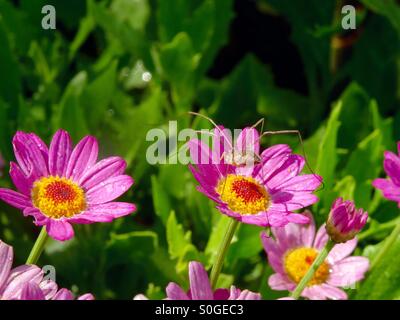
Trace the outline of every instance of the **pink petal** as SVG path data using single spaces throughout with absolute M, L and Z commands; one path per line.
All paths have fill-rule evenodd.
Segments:
M 38 284 L 39 284 L 43 277 L 43 271 L 36 266 L 32 265 L 24 265 L 17 267 L 12 270 L 8 279 L 5 285 L 4 290 L 2 294 L 2 298 L 6 300 L 18 299 L 20 295 L 24 285 L 28 282 L 32 282 Z
M 192 300 L 213 300 L 213 294 L 209 280 L 208 275 L 202 264 L 198 262 L 193 261 L 189 263 L 189 273 L 190 289 Z
M 167 298 L 171 300 L 189 300 L 189 299 L 188 295 L 184 292 L 180 286 L 175 283 L 171 282 L 172 283 L 169 283 L 166 289 Z
M 257 175 L 259 180 L 263 182 L 261 183 L 266 183 L 268 180 L 277 170 L 278 169 L 282 167 L 282 165 L 286 163 L 290 156 L 290 155 L 285 153 L 283 154 L 274 156 L 270 158 L 262 158 L 262 162 L 260 165 L 256 166 L 254 171 L 253 176 Z
M 266 160 L 282 156 L 283 155 L 287 155 L 291 153 L 292 151 L 290 147 L 288 145 L 284 144 L 278 144 L 264 150 L 261 154 L 261 157 Z
M 47 146 L 40 137 L 33 133 L 30 133 L 28 134 L 30 138 L 36 145 L 40 151 L 47 164 L 49 150 Z
M 24 285 L 21 292 L 21 300 L 45 300 L 45 297 L 42 291 L 39 286 L 35 283 L 28 282 L 24 284 Z
M 277 188 L 282 191 L 290 192 L 301 191 L 307 191 L 312 192 L 316 190 L 320 185 L 322 182 L 322 177 L 318 175 L 314 174 L 303 174 L 305 175 L 296 176 L 284 182 L 280 185 Z
M 227 289 L 219 288 L 214 291 L 213 300 L 228 300 L 231 294 L 231 293 L 232 292 Z
M 351 256 L 353 257 L 348 257 L 336 263 L 332 267 L 332 271 L 328 280 L 327 283 L 331 285 L 344 287 L 353 285 L 354 283 L 363 279 L 365 275 L 369 268 L 369 261 L 367 258 L 358 256 Z
M 25 175 L 17 164 L 11 161 L 10 166 L 10 176 L 14 184 L 21 193 L 27 196 L 30 196 L 31 190 L 34 180 L 32 177 L 26 177 Z
M 344 243 L 338 244 L 335 245 L 329 253 L 328 257 L 331 262 L 332 260 L 332 263 L 335 263 L 343 259 L 351 254 L 355 249 L 357 245 L 357 239 L 355 238 L 353 239 L 348 241 Z
M 72 149 L 72 144 L 71 139 L 69 133 L 61 129 L 55 133 L 52 139 L 50 146 L 49 155 L 49 171 L 51 175 L 55 176 L 57 175 L 61 177 L 65 175 L 69 159 L 71 155 Z
M 222 160 L 222 159 L 224 152 L 231 152 L 233 147 L 232 142 L 232 135 L 231 130 L 227 129 L 226 129 L 222 126 L 218 126 L 217 128 L 213 129 L 213 141 L 212 148 L 214 155 L 214 160 Z M 218 163 L 219 161 L 215 162 Z
M 0 199 L 12 206 L 21 210 L 23 210 L 28 207 L 32 207 L 31 201 L 30 200 L 27 196 L 14 191 L 10 189 L 8 189 L 0 188 Z
M 241 215 L 240 219 L 243 223 L 257 225 L 262 227 L 266 227 L 271 225 L 269 219 L 268 221 L 267 214 L 264 212 L 260 212 L 259 214 L 249 215 Z
M 109 178 L 123 174 L 126 168 L 126 162 L 122 158 L 118 157 L 110 157 L 100 161 L 91 168 L 85 173 L 82 176 L 79 183 L 81 186 L 87 190 L 89 190 L 93 187 L 101 183 Z
M 93 294 L 88 293 L 83 295 L 82 295 L 77 298 L 77 300 L 87 300 L 85 301 L 91 300 L 95 300 L 95 296 L 94 298 Z
M 326 300 L 327 298 L 321 287 L 321 285 L 313 285 L 315 286 L 307 287 L 305 288 L 302 293 L 301 296 L 307 298 L 311 300 Z
M 289 222 L 299 224 L 307 224 L 310 222 L 310 218 L 302 214 L 293 213 L 289 213 L 286 217 Z
M 241 291 L 241 290 L 236 288 L 233 286 L 231 286 L 230 293 L 228 300 L 261 300 L 261 296 L 259 293 L 255 293 L 251 291 L 247 290 L 245 290 Z
M 105 203 L 113 200 L 117 198 L 127 191 L 131 187 L 134 182 L 132 178 L 126 175 L 121 175 L 109 178 L 96 186 L 87 191 L 87 199 L 89 204 L 92 205 Z
M 327 284 L 323 284 L 318 287 L 320 287 L 319 289 L 321 293 L 322 294 L 327 298 L 333 300 L 347 300 L 347 294 L 342 290 L 336 287 Z
M 47 234 L 48 232 L 49 236 L 56 240 L 63 241 L 69 240 L 69 239 L 73 238 L 74 234 L 73 228 L 69 222 L 61 220 L 57 220 L 49 219 L 49 220 L 46 226 Z
M 98 144 L 96 138 L 89 136 L 85 136 L 76 146 L 73 150 L 67 165 L 66 174 L 65 174 L 67 178 L 71 178 L 75 181 L 78 182 L 82 175 L 95 164 L 97 159 L 98 153 Z
M 281 251 L 285 253 L 289 250 L 297 247 L 304 246 L 302 235 L 302 226 L 294 223 L 290 223 L 282 227 L 277 227 L 271 228 L 271 230 Z
M 50 300 L 57 292 L 58 288 L 57 284 L 54 281 L 50 280 L 43 280 L 39 285 L 39 286 L 42 291 L 44 295 L 46 300 Z
M 384 163 L 384 167 L 385 171 L 390 177 L 394 184 L 400 187 L 400 157 L 389 151 L 386 151 L 384 155 L 385 156 Z
M 291 193 L 283 191 L 284 192 L 278 192 L 272 195 L 272 204 L 270 208 L 271 210 L 275 210 L 288 212 L 304 208 L 313 204 L 318 201 L 318 197 L 312 193 L 300 192 Z
M 280 290 L 278 291 L 285 290 L 292 291 L 297 286 L 292 282 L 284 275 L 277 273 L 275 273 L 270 276 L 268 280 L 268 285 L 274 290 Z
M 67 289 L 63 288 L 62 288 L 55 294 L 52 300 L 74 300 L 74 297 L 71 291 Z
M 35 179 L 42 176 L 46 176 L 48 174 L 47 161 L 48 161 L 47 148 L 40 138 L 33 134 L 28 134 L 20 131 L 15 134 L 13 141 L 14 153 L 21 170 L 24 172 L 25 176 L 31 176 L 35 178 Z
M 283 260 L 283 256 L 285 252 L 282 252 L 280 248 L 275 241 L 264 232 L 261 233 L 261 238 L 263 246 L 268 258 L 268 261 L 271 266 L 275 272 L 280 273 L 284 273 Z
M 267 211 L 266 216 L 267 222 L 267 226 L 270 226 L 275 228 L 279 228 L 283 227 L 287 225 L 289 221 L 287 219 L 287 213 L 285 212 L 274 210 L 272 208 Z
M 274 172 L 270 175 L 266 182 L 269 189 L 273 189 L 278 188 L 282 184 L 293 178 L 298 175 L 301 171 L 304 165 L 304 160 L 301 156 L 297 155 L 290 155 L 285 162 L 281 166 L 276 168 Z
M 190 149 L 190 154 L 192 161 L 192 163 L 196 165 L 205 164 L 210 165 L 208 164 L 213 164 L 212 152 L 210 149 L 206 144 L 201 141 L 197 139 L 191 139 L 188 143 L 189 151 Z
M 257 293 L 247 290 L 243 290 L 240 294 L 238 298 L 235 300 L 260 300 L 262 299 L 261 294 Z
M 203 188 L 211 192 L 212 193 L 216 193 L 215 191 L 215 187 L 216 187 L 220 178 L 223 174 L 224 173 L 219 172 L 217 166 L 211 164 L 209 165 L 202 165 L 201 167 L 195 168 L 194 166 L 190 165 L 189 164 L 189 168 L 195 178 Z
M 260 147 L 260 137 L 258 131 L 254 128 L 249 127 L 244 129 L 240 132 L 240 133 L 236 141 L 236 149 L 243 154 L 250 152 L 254 155 L 259 155 Z
M 76 216 L 68 220 L 69 221 L 75 223 L 82 223 L 105 222 L 110 222 L 117 218 L 128 215 L 136 210 L 136 206 L 133 204 L 121 202 L 111 202 L 103 204 L 91 206 L 88 210 L 83 213 Z
M 326 244 L 329 238 L 329 237 L 326 231 L 325 224 L 323 224 L 318 230 L 318 231 L 315 238 L 313 247 L 317 249 L 317 250 L 321 250 Z
M 378 178 L 373 181 L 372 184 L 375 188 L 382 190 L 384 197 L 388 199 L 393 201 L 400 202 L 400 190 L 399 186 L 395 185 L 391 180 Z
M 23 214 L 26 218 L 26 216 L 31 216 L 35 218 L 34 223 L 38 226 L 42 226 L 48 223 L 49 218 L 48 218 L 41 213 L 37 208 L 32 207 L 28 207 L 23 210 Z
M 0 295 L 4 284 L 8 278 L 12 266 L 13 258 L 13 248 L 0 240 Z

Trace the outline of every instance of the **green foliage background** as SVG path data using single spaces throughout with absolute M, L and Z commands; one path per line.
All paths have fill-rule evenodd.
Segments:
M 303 92 L 278 84 L 273 67 L 252 53 L 245 54 L 223 78 L 210 77 L 209 72 L 221 50 L 231 40 L 230 31 L 237 14 L 233 0 L 110 0 L 100 1 L 0 0 L 0 151 L 6 162 L 0 182 L 1 187 L 13 187 L 7 173 L 8 162 L 13 159 L 11 139 L 16 130 L 33 131 L 48 141 L 58 128 L 69 130 L 75 142 L 87 134 L 94 134 L 100 141 L 101 156 L 122 155 L 128 161 L 128 171 L 135 179 L 135 186 L 123 198 L 138 205 L 137 213 L 109 224 L 77 226 L 75 239 L 66 243 L 51 242 L 39 263 L 55 265 L 57 272 L 57 283 L 81 293 L 92 292 L 100 299 L 131 299 L 135 294 L 145 293 L 151 298 L 163 298 L 165 286 L 172 280 L 187 286 L 187 261 L 198 260 L 210 268 L 228 220 L 213 208 L 213 203 L 194 189 L 196 184 L 185 165 L 149 165 L 144 157 L 147 148 L 146 135 L 151 128 L 168 129 L 168 120 L 177 120 L 180 128 L 212 128 L 209 122 L 187 115 L 190 110 L 200 111 L 228 127 L 239 128 L 252 124 L 262 117 L 266 120 L 266 130 L 298 129 L 303 133 L 306 153 L 312 168 L 324 177 L 325 187 L 317 193 L 322 200 L 311 209 L 320 224 L 324 221 L 333 199 L 339 196 L 351 199 L 370 213 L 370 221 L 361 235 L 357 253 L 371 257 L 399 219 L 397 205 L 384 200 L 371 186 L 371 181 L 382 174 L 383 150 L 395 150 L 395 142 L 400 139 L 400 46 L 400 6 L 393 0 L 360 0 L 356 36 L 345 56 L 338 61 L 332 39 L 340 34 L 340 21 L 334 20 L 336 0 L 253 0 L 256 10 L 267 19 L 275 16 L 285 23 L 290 31 L 287 39 L 299 55 L 305 82 L 300 84 L 307 89 Z M 219 286 L 232 285 L 261 292 L 264 299 L 273 299 L 287 294 L 269 290 L 267 279 L 272 272 L 266 261 L 259 238 L 261 228 L 242 224 L 229 251 Z M 400 299 L 400 239 L 390 253 L 356 290 L 349 290 L 350 297 L 364 299 Z M 14 246 L 17 263 L 23 263 L 39 230 L 18 211 L 1 202 L 0 207 L 0 239 Z M 44 4 L 53 4 L 57 11 L 57 30 L 43 30 L 41 9 Z M 302 150 L 296 136 L 276 136 L 263 141 L 264 146 L 275 143 L 289 143 L 298 153 Z M 151 74 L 151 81 L 143 81 L 145 71 Z M 256 41 L 269 43 L 270 39 L 261 38 Z M 332 62 L 337 68 L 336 72 L 331 71 Z M 279 64 L 287 64 L 283 56 Z

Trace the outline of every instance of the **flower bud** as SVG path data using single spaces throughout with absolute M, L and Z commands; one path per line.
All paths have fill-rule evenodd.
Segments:
M 345 242 L 354 238 L 357 233 L 363 228 L 368 218 L 368 213 L 361 209 L 357 209 L 352 201 L 346 200 L 344 202 L 342 198 L 338 198 L 332 205 L 326 225 L 326 229 L 332 241 L 336 243 L 341 243 Z

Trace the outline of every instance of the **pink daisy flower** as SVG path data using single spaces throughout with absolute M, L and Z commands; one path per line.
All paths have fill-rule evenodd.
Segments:
M 400 142 L 398 142 L 398 155 L 390 151 L 385 151 L 384 156 L 384 169 L 389 178 L 385 179 L 379 178 L 374 180 L 372 184 L 375 188 L 380 189 L 383 193 L 383 195 L 386 199 L 397 202 L 400 208 Z
M 58 291 L 57 285 L 54 281 L 48 280 L 44 280 L 44 273 L 40 268 L 34 265 L 22 265 L 12 269 L 13 257 L 13 248 L 0 240 L 0 300 L 71 300 L 66 297 L 72 297 L 72 293 L 66 289 L 62 289 Z M 95 298 L 90 294 L 85 294 L 77 299 L 86 300 L 91 300 Z
M 293 291 L 296 286 L 305 275 L 321 249 L 325 246 L 329 238 L 326 232 L 325 225 L 322 225 L 316 233 L 314 221 L 310 213 L 310 223 L 306 225 L 289 224 L 283 228 L 271 228 L 275 239 L 268 237 L 266 233 L 262 232 L 261 237 L 264 248 L 267 254 L 269 263 L 276 273 L 270 276 L 268 283 L 271 288 L 275 290 L 282 290 Z M 347 287 L 352 285 L 363 278 L 369 267 L 369 262 L 367 258 L 359 256 L 350 256 L 357 244 L 357 240 L 355 238 L 344 243 L 335 245 L 328 255 L 326 259 L 317 270 L 307 286 L 302 292 L 302 296 L 314 300 L 337 299 L 347 299 L 347 293 L 338 287 Z
M 189 263 L 189 279 L 190 287 L 188 292 L 185 292 L 178 284 L 171 282 L 166 289 L 167 299 L 172 300 L 261 300 L 261 295 L 247 290 L 242 291 L 233 286 L 232 286 L 230 290 L 226 289 L 217 289 L 213 292 L 207 272 L 201 263 L 193 261 Z
M 240 166 L 225 162 L 213 163 L 212 159 L 218 158 L 219 154 L 215 157 L 215 152 L 202 142 L 196 139 L 188 141 L 192 160 L 201 159 L 201 163 L 189 166 L 192 173 L 199 183 L 198 190 L 217 203 L 217 208 L 224 214 L 244 223 L 266 226 L 282 227 L 290 222 L 301 223 L 308 223 L 309 217 L 292 212 L 296 210 L 301 209 L 318 201 L 318 197 L 313 194 L 323 180 L 320 176 L 313 174 L 300 175 L 305 163 L 303 157 L 293 154 L 289 146 L 285 145 L 276 145 L 263 151 L 259 157 L 259 161 L 253 166 Z M 245 129 L 237 141 L 259 141 L 256 129 Z M 255 143 L 253 149 L 258 152 L 259 145 Z M 216 136 L 217 140 L 224 139 Z M 238 145 L 243 146 L 243 142 Z
M 240 290 L 233 286 L 232 285 L 230 290 L 226 289 L 217 289 L 213 291 L 206 271 L 202 264 L 198 262 L 193 261 L 189 263 L 189 277 L 190 287 L 188 292 L 186 292 L 177 284 L 172 282 L 168 284 L 167 289 L 166 287 L 167 300 L 261 300 L 261 296 L 259 293 L 255 293 L 248 290 Z M 142 294 L 140 294 L 134 297 L 134 300 L 147 300 L 147 297 Z
M 125 161 L 119 157 L 110 157 L 98 162 L 98 142 L 93 136 L 86 136 L 73 149 L 70 136 L 65 130 L 58 130 L 54 136 L 48 148 L 38 136 L 32 133 L 17 132 L 13 139 L 14 151 L 17 163 L 11 162 L 10 167 L 10 176 L 19 192 L 8 189 L 0 188 L 0 199 L 13 206 L 23 211 L 24 216 L 33 216 L 35 225 L 45 226 L 49 235 L 56 240 L 64 241 L 72 238 L 74 234 L 71 224 L 87 224 L 97 222 L 111 222 L 113 219 L 127 215 L 135 211 L 135 205 L 128 203 L 112 201 L 128 190 L 133 183 L 133 178 L 123 174 L 126 167 Z
M 69 290 L 64 288 L 56 291 L 54 295 L 48 295 L 46 296 L 44 292 L 40 286 L 33 282 L 28 282 L 24 284 L 21 293 L 20 300 L 75 300 L 74 294 Z M 79 296 L 76 300 L 94 300 L 94 296 L 90 293 Z M 56 284 L 53 282 L 54 286 Z

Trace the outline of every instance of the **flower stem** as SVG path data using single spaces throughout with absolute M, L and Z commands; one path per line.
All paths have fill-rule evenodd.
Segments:
M 48 235 L 46 231 L 46 227 L 44 225 L 41 230 L 39 235 L 30 253 L 26 262 L 26 264 L 30 265 L 31 264 L 36 264 L 44 249 L 47 239 L 48 239 Z
M 400 223 L 398 223 L 384 243 L 382 247 L 372 261 L 371 264 L 370 270 L 372 270 L 381 260 L 385 255 L 390 248 L 394 243 L 400 234 Z
M 319 253 L 315 260 L 314 260 L 312 264 L 305 275 L 298 284 L 294 291 L 292 292 L 291 297 L 295 299 L 299 298 L 304 289 L 312 278 L 314 274 L 325 260 L 331 250 L 335 244 L 333 241 L 329 240 L 325 246 Z
M 236 230 L 239 223 L 240 222 L 232 218 L 229 223 L 224 237 L 219 247 L 215 262 L 212 268 L 210 276 L 210 281 L 212 288 L 215 288 L 220 272 L 221 272 L 225 257 L 228 249 L 230 245 L 234 234 Z

